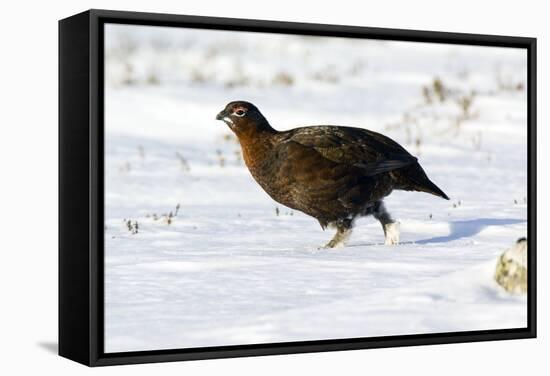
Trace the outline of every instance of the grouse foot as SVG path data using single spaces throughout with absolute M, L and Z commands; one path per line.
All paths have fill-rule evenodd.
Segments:
M 351 229 L 349 229 L 342 231 L 338 231 L 334 236 L 323 248 L 327 249 L 329 248 L 333 248 L 342 247 L 345 245 L 345 241 L 348 239 L 351 234 Z
M 400 230 L 400 226 L 399 222 L 392 222 L 384 225 L 385 241 L 385 245 L 397 245 L 399 242 Z
M 335 227 L 337 228 L 337 231 L 333 238 L 322 248 L 326 248 L 324 249 L 331 248 L 342 247 L 345 245 L 345 241 L 348 239 L 352 232 L 353 222 L 350 220 L 346 220 L 341 222 L 336 223 Z

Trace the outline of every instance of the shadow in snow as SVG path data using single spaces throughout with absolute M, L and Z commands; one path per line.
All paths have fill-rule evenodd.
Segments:
M 372 242 L 372 243 L 351 244 L 347 244 L 346 243 L 345 248 L 352 247 L 374 246 L 385 246 L 385 243 L 383 242 L 376 243 Z M 403 241 L 398 244 L 399 245 L 411 245 L 416 243 L 417 242 L 409 241 Z M 392 247 L 394 246 L 390 246 L 388 247 Z
M 416 244 L 444 243 L 464 238 L 472 237 L 480 232 L 485 228 L 491 226 L 504 226 L 526 222 L 525 220 L 515 219 L 503 219 L 482 218 L 470 220 L 449 222 L 450 230 L 450 234 L 448 235 L 435 237 L 414 241 L 410 241 L 400 242 L 399 245 Z M 384 243 L 364 243 L 362 244 L 357 244 L 347 245 L 347 247 L 372 246 L 384 245 Z
M 524 222 L 526 220 L 514 219 L 501 219 L 482 218 L 478 219 L 461 221 L 453 221 L 449 223 L 450 227 L 450 233 L 449 235 L 420 240 L 413 242 L 417 244 L 440 243 L 443 243 L 465 238 L 471 237 L 477 234 L 487 227 L 492 226 L 502 226 L 516 224 Z

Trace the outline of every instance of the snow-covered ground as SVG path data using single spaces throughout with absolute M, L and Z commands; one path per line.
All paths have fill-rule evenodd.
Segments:
M 105 157 L 105 351 L 110 352 L 491 329 L 526 327 L 527 298 L 502 292 L 492 279 L 497 256 L 519 237 L 527 235 L 526 54 L 524 50 L 480 47 L 338 39 L 114 25 L 106 26 Z M 275 128 L 282 130 L 304 125 L 327 124 L 358 126 L 385 133 L 417 156 L 430 178 L 452 198 L 449 202 L 424 193 L 395 192 L 385 200 L 389 210 L 401 223 L 401 245 L 385 247 L 382 229 L 373 218 L 360 219 L 347 248 L 318 250 L 333 235 L 331 230 L 323 232 L 315 219 L 276 204 L 256 184 L 240 160 L 239 147 L 227 126 L 213 119 L 229 100 L 242 99 L 255 103 Z

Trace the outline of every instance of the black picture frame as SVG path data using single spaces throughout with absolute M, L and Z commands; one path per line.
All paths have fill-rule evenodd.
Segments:
M 360 349 L 528 338 L 536 338 L 536 42 L 535 38 L 409 30 L 239 19 L 99 10 L 90 10 L 59 21 L 59 355 L 89 366 L 172 361 Z M 528 269 L 528 325 L 524 328 L 447 333 L 404 335 L 395 336 L 229 346 L 116 353 L 105 353 L 103 348 L 103 112 L 103 28 L 104 23 L 169 26 L 178 27 L 343 37 L 489 46 L 526 48 L 528 59 L 528 235 L 529 240 Z

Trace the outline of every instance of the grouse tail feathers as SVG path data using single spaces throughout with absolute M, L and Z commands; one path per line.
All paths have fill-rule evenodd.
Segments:
M 402 183 L 400 188 L 406 190 L 411 190 L 429 193 L 447 200 L 450 198 L 436 185 L 429 179 L 420 165 L 417 163 L 407 168 L 404 168 L 398 178 Z
M 444 192 L 431 181 L 428 178 L 426 181 L 422 183 L 422 185 L 418 184 L 416 187 L 418 191 L 429 193 L 442 198 L 446 200 L 450 199 Z

